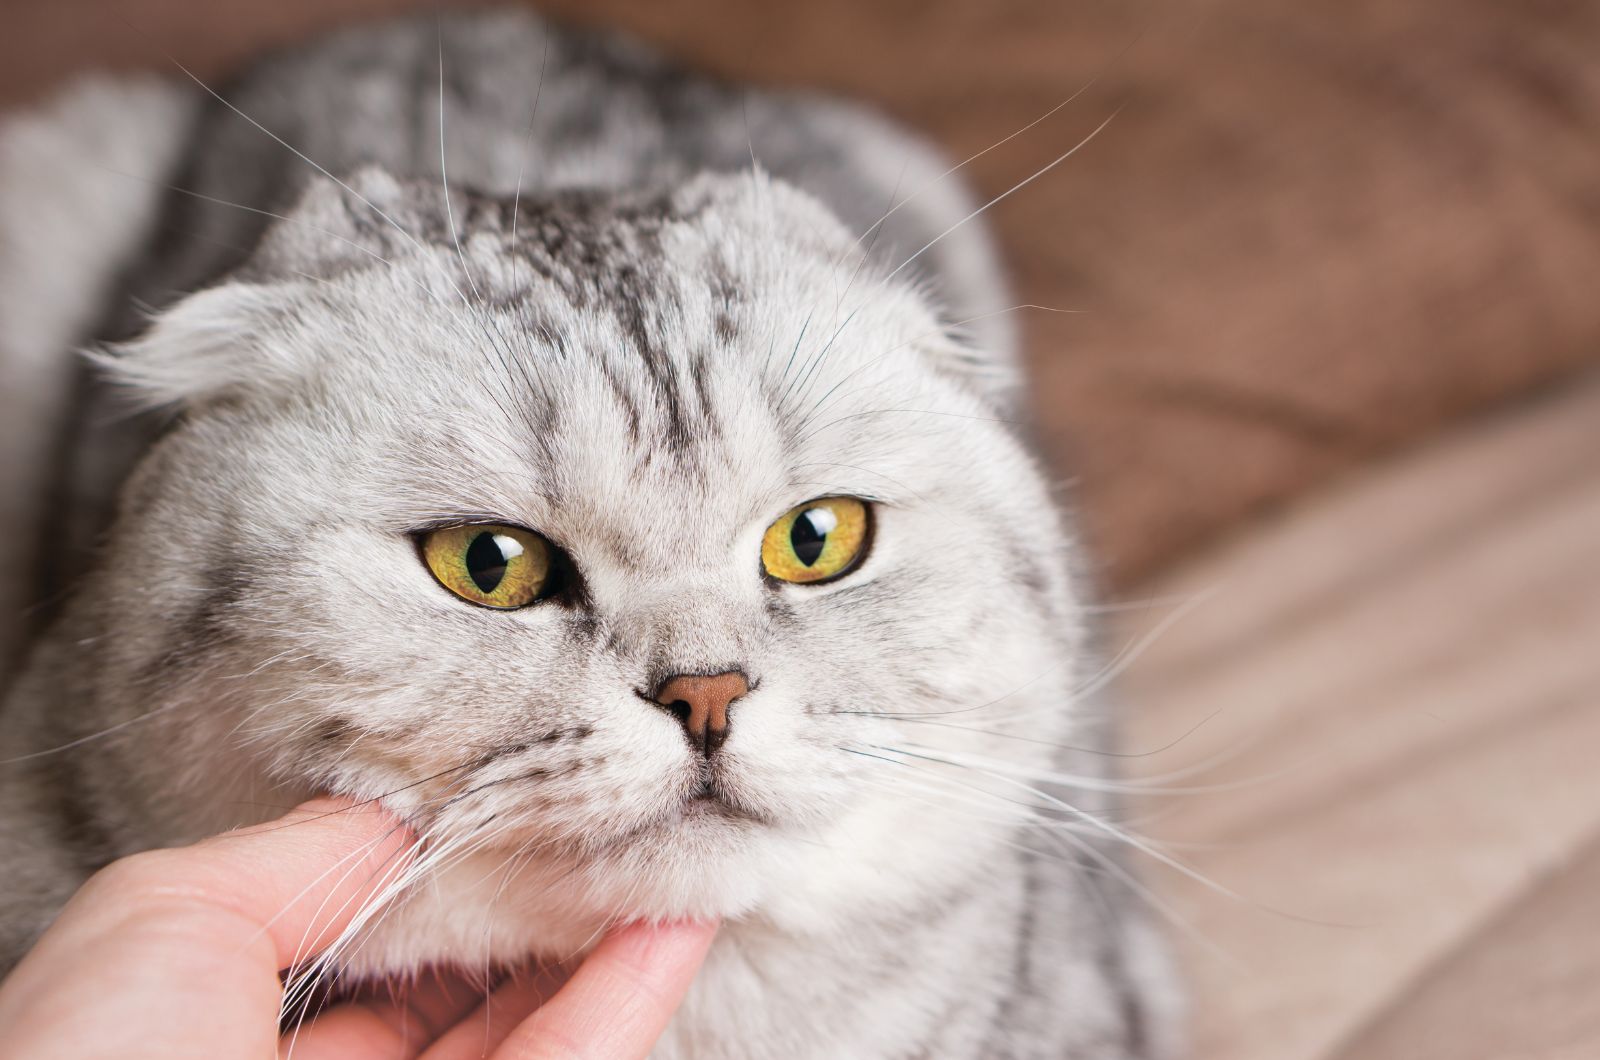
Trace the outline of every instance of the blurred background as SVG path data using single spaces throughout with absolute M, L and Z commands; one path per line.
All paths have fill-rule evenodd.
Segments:
M 991 210 L 1021 303 L 1040 438 L 1089 539 L 1112 627 L 1106 641 L 1144 787 L 1139 826 L 1209 884 L 1162 864 L 1146 869 L 1195 984 L 1195 1055 L 1230 1060 L 1600 1056 L 1600 767 L 1600 360 L 1600 2 L 1163 0 L 811 0 L 803 5 L 700 0 L 549 0 L 534 6 L 570 21 L 624 28 L 688 62 L 749 83 L 820 87 L 874 102 L 966 159 L 1027 126 L 966 169 L 983 199 L 1005 192 L 1117 113 L 1092 144 Z M 0 107 L 25 106 L 84 69 L 176 71 L 174 59 L 217 86 L 250 57 L 324 28 L 427 5 L 401 0 L 8 0 L 0 43 Z

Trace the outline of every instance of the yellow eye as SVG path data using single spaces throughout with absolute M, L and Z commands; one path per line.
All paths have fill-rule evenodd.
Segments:
M 421 550 L 428 569 L 444 587 L 468 602 L 491 608 L 514 609 L 532 603 L 554 588 L 552 574 L 553 549 L 544 538 L 530 531 L 510 526 L 473 524 L 441 528 L 424 534 L 421 540 Z
M 807 502 L 789 511 L 766 530 L 762 546 L 762 564 L 770 576 L 785 582 L 814 583 L 838 577 L 851 569 L 864 553 L 870 527 L 870 513 L 866 503 L 851 497 L 826 497 Z

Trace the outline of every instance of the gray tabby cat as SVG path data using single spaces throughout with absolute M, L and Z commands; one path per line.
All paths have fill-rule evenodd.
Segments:
M 362 27 L 266 63 L 214 97 L 192 84 L 89 84 L 0 131 L 0 287 L 5 362 L 19 462 L 4 509 L 59 606 L 35 636 L 0 721 L 0 962 L 9 967 L 85 877 L 117 856 L 259 819 L 320 790 L 385 801 L 423 836 L 418 863 L 331 960 L 349 973 L 381 975 L 438 963 L 484 969 L 579 950 L 619 918 L 725 917 L 705 970 L 657 1050 L 662 1058 L 1171 1056 L 1175 1005 L 1166 966 L 1119 857 L 1080 597 L 1071 574 L 1074 546 L 1015 423 L 1016 364 L 998 266 L 971 204 L 930 148 L 863 110 L 815 97 L 746 91 L 682 73 L 628 44 L 505 13 Z M 94 339 L 115 386 L 69 384 L 67 349 Z M 23 432 L 72 399 L 65 456 Z M 150 412 L 125 414 L 130 387 Z

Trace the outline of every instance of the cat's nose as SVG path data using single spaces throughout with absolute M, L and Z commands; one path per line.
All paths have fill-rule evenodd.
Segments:
M 663 681 L 651 697 L 658 704 L 678 717 L 692 746 L 706 756 L 716 751 L 727 737 L 729 706 L 750 690 L 746 677 L 737 670 L 711 675 L 674 675 Z

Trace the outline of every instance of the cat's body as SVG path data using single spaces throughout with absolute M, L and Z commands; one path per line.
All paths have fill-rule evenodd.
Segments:
M 831 101 L 740 91 L 682 74 L 614 40 L 554 32 L 521 14 L 365 28 L 271 62 L 223 93 L 250 121 L 189 85 L 79 94 L 50 119 L 88 144 L 125 148 L 143 196 L 108 168 L 55 183 L 14 122 L 0 141 L 0 286 L 31 321 L 6 371 L 37 386 L 39 408 L 65 402 L 67 347 L 95 336 L 127 340 L 114 371 L 180 415 L 117 424 L 93 404 L 72 414 L 71 501 L 30 514 L 66 598 L 12 682 L 0 732 L 0 781 L 0 965 L 15 958 L 86 875 L 115 856 L 260 818 L 319 789 L 384 799 L 423 831 L 428 871 L 345 955 L 349 968 L 383 974 L 431 963 L 486 965 L 573 952 L 618 917 L 723 916 L 727 921 L 702 975 L 658 1050 L 663 1057 L 1145 1057 L 1171 1051 L 1171 987 L 1103 820 L 1106 727 L 1076 695 L 1090 678 L 1068 537 L 1014 425 L 1014 356 L 996 264 L 971 205 L 934 153 L 877 119 Z M 453 600 L 419 562 L 415 539 L 431 527 L 478 521 L 536 529 L 572 557 L 571 591 L 514 612 Z M 762 531 L 788 508 L 835 495 L 869 500 L 876 524 L 858 570 L 818 585 L 781 584 L 761 573 Z M 696 752 L 649 691 L 673 675 L 726 672 L 749 678 L 716 754 Z M 60 260 L 26 271 L 11 244 L 30 230 L 23 199 L 67 225 L 75 199 L 126 198 L 111 238 L 66 232 Z M 13 522 L 42 484 L 2 481 Z M 104 115 L 121 107 L 130 127 L 106 133 Z M 161 311 L 143 335 L 130 305 Z M 1083 783 L 1032 790 L 1061 770 Z

